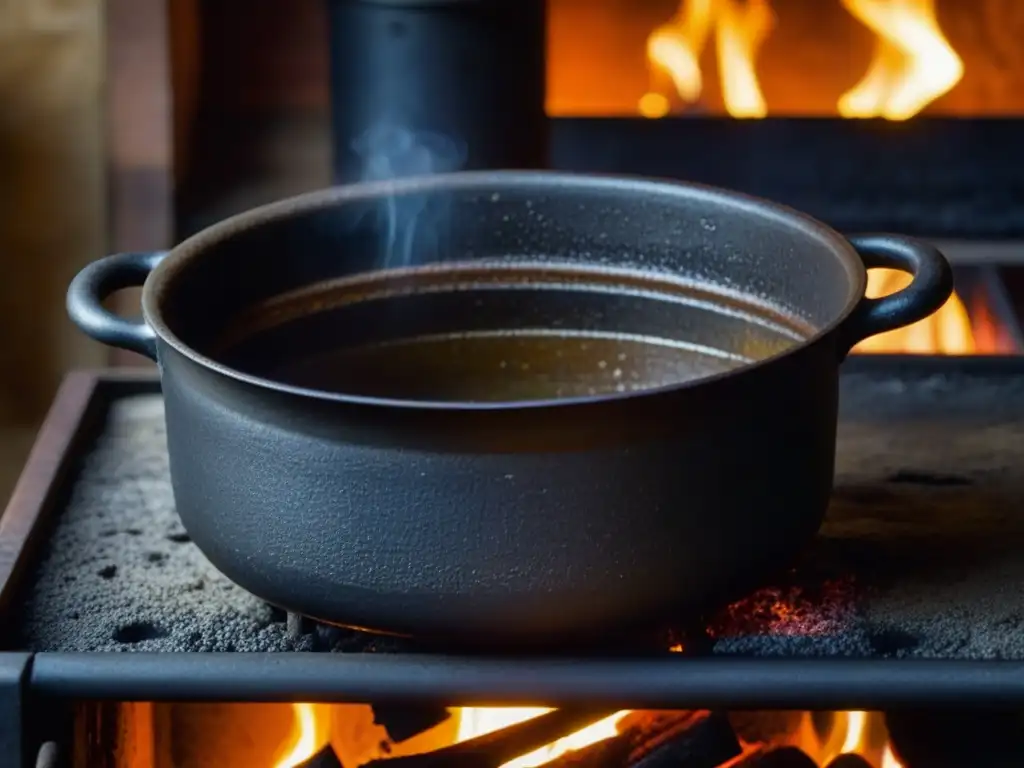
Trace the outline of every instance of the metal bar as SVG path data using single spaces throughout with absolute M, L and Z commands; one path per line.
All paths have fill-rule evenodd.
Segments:
M 1016 203 L 1019 180 L 1017 170 L 1024 162 L 1015 122 L 997 119 L 952 120 L 919 116 L 910 130 L 895 133 L 884 121 L 829 118 L 768 117 L 762 120 L 737 120 L 724 116 L 679 117 L 652 120 L 640 117 L 612 118 L 563 117 L 551 120 L 551 156 L 554 169 L 682 179 L 734 189 L 783 203 L 816 217 L 845 232 L 890 231 L 934 238 L 1019 242 L 1024 232 L 1024 220 Z M 999 259 L 1022 263 L 1022 249 L 1000 247 Z M 965 252 L 966 257 L 987 260 L 995 257 L 972 248 Z M 974 151 L 965 154 L 944 150 L 969 144 Z M 947 161 L 936 165 L 937 152 Z M 987 194 L 978 196 L 979 182 Z
M 22 768 L 27 764 L 24 739 L 24 719 L 23 715 L 25 686 L 31 662 L 31 654 L 23 653 L 0 653 L 0 768 Z
M 933 707 L 1024 707 L 1024 661 L 971 661 L 819 659 L 683 658 L 676 655 L 634 659 L 428 656 L 391 654 L 135 653 L 39 653 L 32 666 L 31 691 L 36 696 L 118 700 L 195 701 L 429 702 L 450 705 L 529 705 L 659 709 L 719 708 L 882 709 L 915 706 L 926 700 Z
M 852 354 L 842 363 L 841 374 L 863 374 L 919 376 L 936 375 L 1016 376 L 1024 374 L 1024 356 L 1002 355 L 967 355 L 961 356 L 890 354 Z
M 997 266 L 993 265 L 979 267 L 980 277 L 992 306 L 993 311 L 1000 322 L 1016 353 L 1024 353 L 1024 332 L 1018 319 L 1010 294 Z

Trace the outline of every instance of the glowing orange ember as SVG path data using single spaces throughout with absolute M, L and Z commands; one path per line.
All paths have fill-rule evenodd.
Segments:
M 665 85 L 669 84 L 685 106 L 698 104 L 705 86 L 700 60 L 713 34 L 723 100 L 727 114 L 739 118 L 764 118 L 769 111 L 757 74 L 756 61 L 760 48 L 777 23 L 785 23 L 776 17 L 768 0 L 682 0 L 673 19 L 653 30 L 648 37 L 646 53 L 651 72 L 651 89 L 638 100 L 639 114 L 656 119 L 672 112 Z M 939 27 L 934 0 L 838 0 L 851 16 L 876 35 L 875 53 L 862 79 L 838 98 L 837 109 L 841 116 L 851 118 L 881 117 L 890 120 L 907 120 L 954 87 L 963 78 L 964 64 Z
M 605 718 L 540 749 L 505 764 L 501 768 L 536 768 L 566 753 L 617 735 L 616 724 L 629 712 L 624 710 Z M 521 708 L 476 707 L 459 709 L 460 722 L 457 741 L 463 741 L 534 718 L 551 710 L 544 708 Z

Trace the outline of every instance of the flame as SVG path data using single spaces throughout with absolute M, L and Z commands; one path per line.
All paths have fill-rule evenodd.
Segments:
M 820 737 L 815 729 L 811 713 L 805 713 L 797 730 L 788 741 L 790 745 L 798 747 L 814 759 L 819 766 L 827 766 L 838 757 L 847 754 L 857 754 L 878 768 L 905 768 L 895 756 L 887 742 L 872 744 L 871 733 L 884 730 L 884 714 L 860 711 L 834 712 L 832 726 L 824 738 Z
M 810 712 L 804 713 L 796 730 L 787 736 L 781 736 L 778 743 L 766 746 L 795 746 L 803 750 L 820 766 L 828 765 L 839 756 L 845 754 L 859 754 L 878 768 L 904 768 L 887 743 L 883 742 L 872 745 L 870 734 L 884 727 L 884 715 L 859 711 L 835 712 L 827 735 L 819 736 Z M 540 749 L 504 764 L 501 768 L 537 768 L 569 752 L 617 735 L 617 724 L 631 711 L 623 710 Z M 521 722 L 551 711 L 545 708 L 521 708 L 475 707 L 454 710 L 460 718 L 457 739 L 460 742 Z M 742 743 L 742 753 L 718 768 L 729 768 L 740 765 L 764 745 Z
M 680 98 L 687 104 L 696 103 L 701 95 L 704 83 L 699 61 L 713 29 L 715 33 L 718 66 L 726 110 L 731 116 L 739 118 L 758 118 L 766 116 L 767 108 L 756 74 L 754 64 L 757 52 L 773 26 L 775 19 L 768 0 L 682 0 L 675 18 L 652 32 L 647 41 L 647 57 L 652 67 L 668 75 Z M 669 112 L 669 101 L 664 95 L 653 91 L 644 95 L 639 102 L 640 114 L 649 117 L 661 117 Z
M 874 56 L 863 79 L 840 98 L 837 106 L 840 116 L 852 118 L 881 117 L 896 121 L 909 119 L 935 99 L 951 90 L 962 78 L 964 69 L 963 62 L 944 36 L 938 24 L 934 0 L 841 0 L 844 7 L 877 36 Z
M 630 710 L 623 710 L 588 726 L 535 751 L 504 764 L 501 768 L 536 768 L 564 754 L 617 735 L 617 724 Z M 474 707 L 457 710 L 460 718 L 457 739 L 460 742 L 536 717 L 552 710 L 545 708 Z
M 294 723 L 290 739 L 291 743 L 286 749 L 285 754 L 273 763 L 273 768 L 295 768 L 315 755 L 327 740 L 320 734 L 319 722 L 315 706 L 309 703 L 294 703 L 292 706 L 294 718 Z
M 893 353 L 965 355 L 975 353 L 977 349 L 970 318 L 962 300 L 954 293 L 942 308 L 933 315 L 907 327 L 898 329 L 866 339 L 858 344 L 852 351 L 862 353 Z M 901 290 L 909 284 L 911 277 L 900 271 L 884 269 L 873 269 L 868 272 L 867 296 L 877 298 Z
M 754 65 L 760 48 L 777 22 L 769 0 L 682 0 L 673 19 L 653 30 L 647 38 L 646 55 L 651 71 L 652 86 L 637 103 L 640 115 L 652 118 L 664 117 L 672 110 L 668 95 L 655 82 L 667 79 L 685 106 L 697 104 L 704 90 L 704 74 L 699 63 L 713 33 L 725 112 L 736 118 L 764 118 L 769 112 Z M 847 11 L 876 35 L 875 51 L 864 77 L 837 100 L 838 114 L 848 118 L 880 117 L 895 121 L 907 120 L 951 89 L 963 78 L 964 64 L 939 27 L 934 0 L 838 0 Z
M 887 745 L 883 753 L 880 768 L 904 768 L 903 763 L 897 759 L 892 751 L 890 746 Z

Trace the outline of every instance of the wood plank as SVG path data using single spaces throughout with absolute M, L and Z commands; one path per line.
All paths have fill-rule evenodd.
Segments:
M 4 615 L 15 593 L 20 573 L 25 566 L 34 543 L 52 506 L 55 488 L 70 462 L 70 453 L 82 428 L 84 419 L 97 387 L 97 375 L 90 372 L 74 372 L 66 378 L 39 433 L 20 478 L 0 520 L 0 616 Z

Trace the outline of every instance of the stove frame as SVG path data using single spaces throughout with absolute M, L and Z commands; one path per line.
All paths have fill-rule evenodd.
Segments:
M 317 702 L 544 705 L 650 709 L 667 708 L 882 710 L 918 706 L 924 700 L 934 707 L 1024 708 L 1024 661 L 1000 661 L 718 658 L 665 653 L 646 656 L 442 656 L 400 653 L 79 653 L 0 651 L 0 766 L 19 766 L 44 738 L 29 734 L 30 710 L 73 700 Z M 0 524 L 0 624 L 14 607 L 24 578 L 66 494 L 79 451 L 92 440 L 113 398 L 159 391 L 159 381 L 150 371 L 119 370 L 80 371 L 67 376 L 51 409 Z M 980 356 L 965 357 L 866 355 L 850 357 L 843 369 L 849 372 L 885 371 L 1002 373 L 1024 376 L 1024 357 Z

